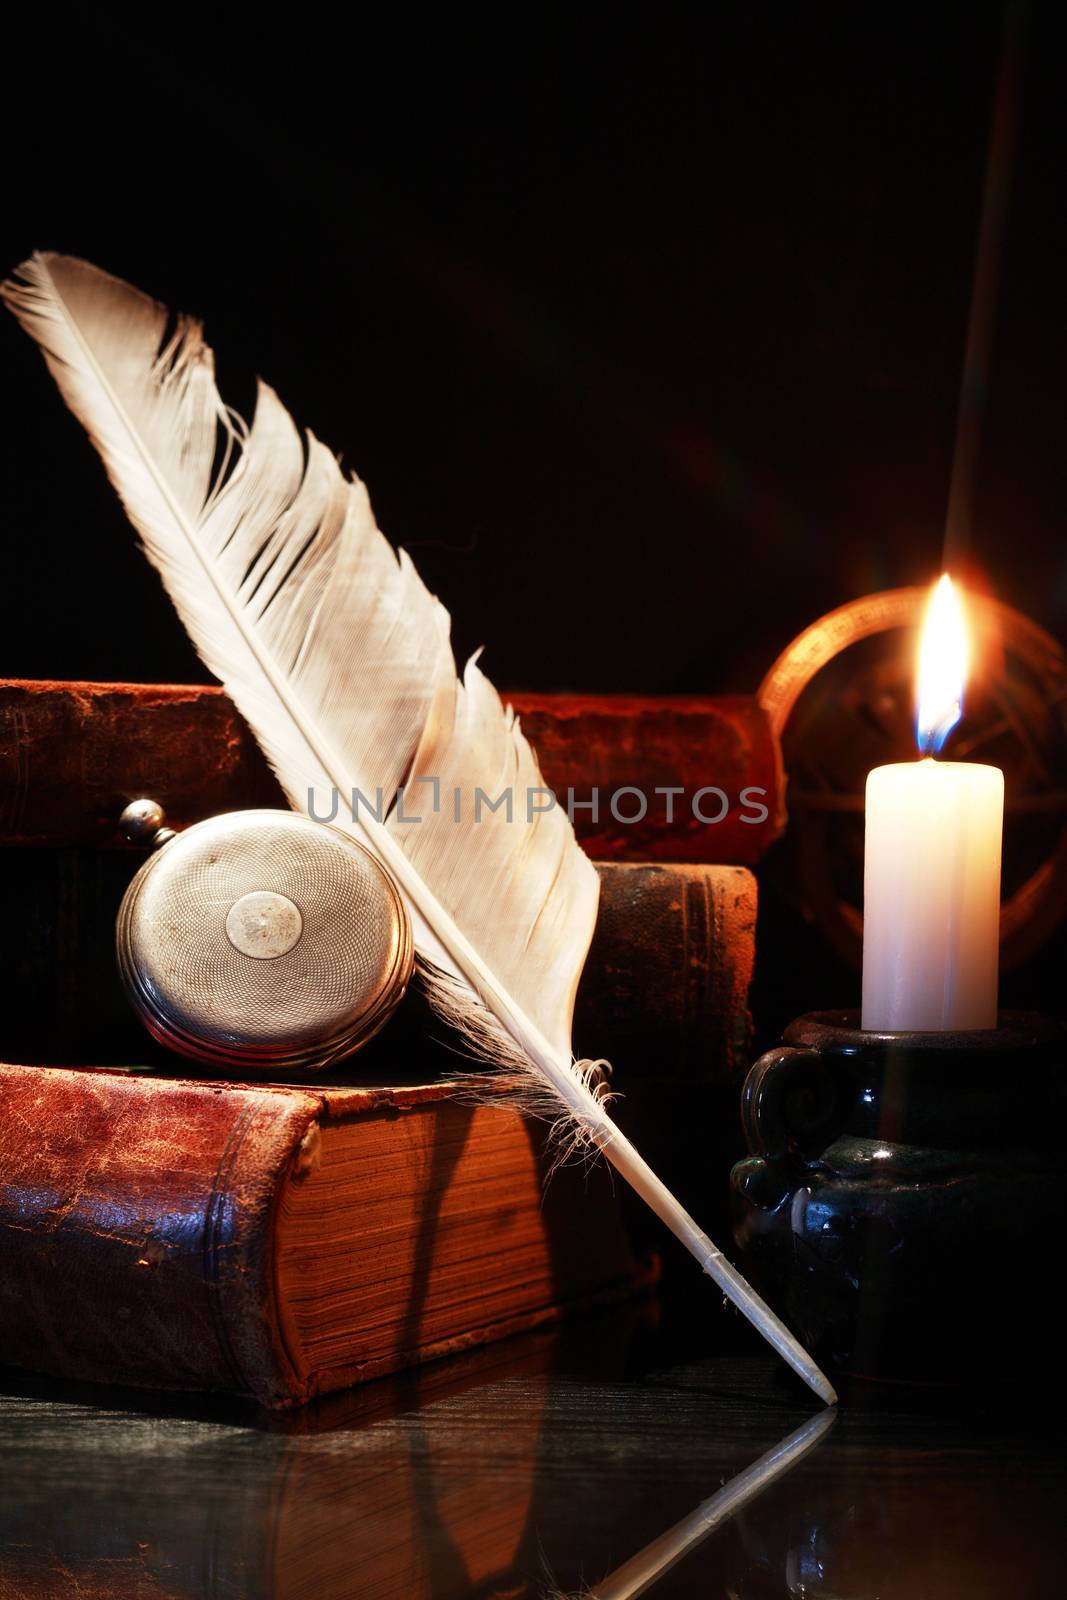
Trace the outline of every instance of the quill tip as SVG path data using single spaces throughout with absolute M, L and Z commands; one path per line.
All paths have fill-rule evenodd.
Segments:
M 814 1391 L 824 1401 L 827 1406 L 832 1408 L 838 1406 L 838 1396 L 833 1386 L 820 1371 L 818 1375 L 819 1382 L 813 1385 Z
M 788 1343 L 784 1345 L 774 1341 L 780 1353 L 797 1374 L 801 1377 L 816 1396 L 824 1402 L 827 1407 L 833 1408 L 838 1405 L 838 1395 L 830 1381 L 799 1343 L 788 1336 Z

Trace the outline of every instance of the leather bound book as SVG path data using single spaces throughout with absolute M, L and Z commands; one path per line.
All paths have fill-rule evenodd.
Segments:
M 751 873 L 742 867 L 622 862 L 600 864 L 600 907 L 593 942 L 579 988 L 575 1019 L 575 1041 L 581 1053 L 610 1056 L 623 1083 L 646 1077 L 702 1078 L 739 1083 L 750 1063 L 751 1023 L 747 1000 L 755 956 L 757 885 Z
M 547 1188 L 544 1131 L 504 1104 L 465 1104 L 454 1085 L 310 1089 L 151 1079 L 132 1073 L 0 1065 L 0 1360 L 65 1377 L 161 1388 L 247 1392 L 269 1407 L 282 1406 L 555 1319 L 575 1309 L 630 1294 L 656 1274 L 652 1261 L 634 1261 L 607 1170 L 562 1169 Z
M 591 858 L 756 864 L 785 827 L 784 783 L 777 741 L 758 701 L 748 696 L 655 697 L 512 694 L 510 698 L 561 805 L 572 791 L 575 830 Z M 163 803 L 172 826 L 180 827 L 225 810 L 287 804 L 249 731 L 222 689 L 204 686 L 118 685 L 0 679 L 0 844 L 113 844 L 116 818 L 128 800 L 145 794 Z

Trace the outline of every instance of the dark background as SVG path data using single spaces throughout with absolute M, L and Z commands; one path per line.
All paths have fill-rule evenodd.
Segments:
M 0 217 L 0 265 L 12 268 L 36 246 L 79 254 L 206 320 L 226 399 L 248 412 L 256 373 L 368 483 L 380 523 L 452 611 L 458 657 L 484 643 L 486 669 L 502 688 L 667 692 L 753 691 L 781 648 L 823 612 L 868 591 L 935 578 L 941 562 L 963 357 L 1005 16 L 1002 6 L 816 6 L 673 10 L 661 20 L 553 16 L 357 12 L 339 26 L 296 12 L 223 36 L 218 15 L 184 11 L 166 40 L 110 20 L 56 23 L 6 59 L 7 181 Z M 965 575 L 1065 638 L 1067 575 L 1060 530 L 1067 497 L 1062 78 L 1056 8 L 1040 4 L 1023 14 L 1020 116 Z M 199 682 L 206 676 L 82 434 L 27 337 L 2 318 L 6 523 L 0 675 Z M 858 979 L 805 924 L 790 885 L 786 840 L 762 873 L 756 1016 L 763 1044 L 798 1010 L 858 999 Z M 1001 987 L 1004 1004 L 1057 1007 L 1063 934 Z
M 454 615 L 458 654 L 484 642 L 487 670 L 504 687 L 663 691 L 753 689 L 781 646 L 824 610 L 874 588 L 932 578 L 938 569 L 1002 17 L 1000 7 L 822 6 L 700 13 L 679 8 L 664 21 L 576 23 L 509 10 L 489 25 L 458 13 L 432 25 L 410 11 L 385 28 L 357 14 L 338 32 L 295 13 L 223 41 L 217 21 L 184 11 L 166 42 L 108 22 L 53 24 L 48 41 L 8 52 L 6 170 L 0 250 L 5 269 L 39 246 L 78 253 L 205 319 L 228 399 L 247 407 L 256 371 L 368 482 L 382 527 L 407 548 Z M 205 677 L 89 448 L 24 334 L 3 319 L 7 547 L 0 672 L 11 675 L 194 681 Z M 1027 31 L 1019 144 L 981 456 L 973 560 L 978 580 L 1062 635 L 1067 593 L 1059 520 L 1067 495 L 1063 290 L 1067 269 L 1056 8 L 1036 8 Z

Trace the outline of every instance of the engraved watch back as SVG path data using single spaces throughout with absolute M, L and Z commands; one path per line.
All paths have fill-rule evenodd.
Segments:
M 319 1071 L 358 1048 L 379 1029 L 401 998 L 414 965 L 410 922 L 395 885 L 374 857 L 349 837 L 295 813 L 266 810 L 225 814 L 200 823 L 173 838 L 141 867 L 123 901 L 117 924 L 117 959 L 127 993 L 152 1035 L 171 1049 L 216 1066 L 267 1075 Z

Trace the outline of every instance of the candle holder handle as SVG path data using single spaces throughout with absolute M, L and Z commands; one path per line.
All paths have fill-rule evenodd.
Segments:
M 839 1099 L 834 1079 L 823 1057 L 814 1049 L 781 1045 L 765 1053 L 753 1065 L 744 1081 L 741 1103 L 741 1119 L 747 1147 L 754 1155 L 772 1160 L 793 1156 L 812 1156 L 835 1137 L 840 1120 Z

